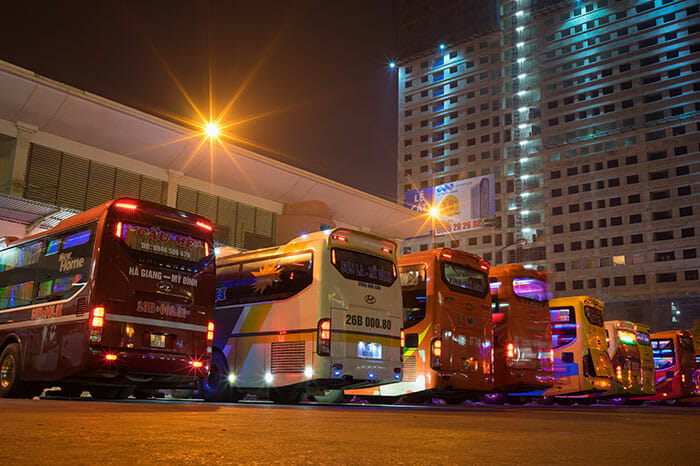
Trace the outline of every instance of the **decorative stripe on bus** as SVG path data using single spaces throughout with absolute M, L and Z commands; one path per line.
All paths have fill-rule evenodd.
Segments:
M 78 321 L 86 321 L 90 318 L 88 313 L 82 316 L 77 316 L 74 314 L 65 315 L 51 318 L 44 318 L 33 320 L 28 320 L 30 319 L 20 321 L 0 323 L 0 328 L 5 329 L 24 327 L 29 327 L 42 326 L 54 324 Z
M 317 329 L 304 329 L 281 331 L 267 331 L 261 332 L 239 333 L 233 333 L 222 338 L 228 338 L 232 337 L 236 338 L 243 337 L 271 336 L 280 336 L 293 334 L 310 333 L 316 333 Z
M 348 330 L 332 329 L 331 332 L 332 335 L 338 333 L 342 334 L 361 335 L 375 337 L 380 337 L 392 339 L 400 340 L 400 335 L 395 336 L 393 335 L 381 334 L 366 332 L 356 331 L 352 330 Z
M 203 332 L 207 332 L 207 326 L 160 320 L 124 315 L 119 315 L 106 313 L 105 319 L 113 321 L 139 324 L 156 326 L 160 327 L 175 328 L 186 330 L 190 330 Z

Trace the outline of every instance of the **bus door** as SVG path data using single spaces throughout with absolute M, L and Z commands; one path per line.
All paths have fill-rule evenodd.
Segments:
M 552 334 L 552 345 L 555 355 L 553 364 L 554 376 L 555 380 L 553 390 L 556 394 L 575 392 L 579 390 L 580 367 L 574 350 L 577 339 L 577 331 L 578 327 L 575 310 L 573 306 L 563 306 L 559 307 L 551 307 L 550 311 Z
M 440 368 L 444 372 L 464 373 L 470 383 L 469 387 L 478 390 L 488 390 L 492 388 L 491 377 L 491 349 L 493 332 L 488 278 L 484 271 L 461 264 L 441 260 L 439 264 L 441 277 L 440 286 L 436 283 L 439 314 L 436 318 L 443 330 L 440 341 L 436 338 L 431 344 L 433 356 L 435 344 L 441 344 Z
M 655 379 L 654 360 L 651 345 L 651 340 L 648 329 L 640 324 L 637 324 L 636 339 L 640 357 L 640 382 L 642 394 L 647 395 L 653 395 L 656 393 L 655 384 Z
M 435 329 L 433 318 L 434 314 L 434 308 L 432 304 L 434 297 L 428 291 L 428 264 L 424 263 L 399 265 L 399 272 L 402 288 L 402 296 L 404 317 L 405 347 L 403 358 L 403 373 L 402 382 L 386 386 L 388 390 L 408 392 L 415 392 L 424 390 L 436 381 L 425 380 L 431 376 L 430 359 L 430 341 L 434 335 Z M 403 387 L 394 387 L 399 385 Z

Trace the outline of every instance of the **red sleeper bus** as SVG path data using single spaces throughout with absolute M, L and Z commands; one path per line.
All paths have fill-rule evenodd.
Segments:
M 695 351 L 693 343 L 692 333 L 686 330 L 656 332 L 650 336 L 654 360 L 656 384 L 656 395 L 637 399 L 675 404 L 680 400 L 694 395 L 695 385 L 693 379 L 695 368 Z
M 548 300 L 549 296 L 545 274 L 514 264 L 509 264 L 491 268 L 489 275 L 492 299 L 494 342 L 494 389 L 497 393 L 486 395 L 485 401 L 495 403 L 505 401 L 506 393 L 525 392 L 552 387 L 554 379 L 550 313 Z
M 0 397 L 37 395 L 45 386 L 60 385 L 67 396 L 77 396 L 86 388 L 96 398 L 126 398 L 135 387 L 138 396 L 159 388 L 172 388 L 206 375 L 213 332 L 213 308 L 215 281 L 212 226 L 204 218 L 150 202 L 119 198 L 63 221 L 51 230 L 12 243 L 0 252 Z

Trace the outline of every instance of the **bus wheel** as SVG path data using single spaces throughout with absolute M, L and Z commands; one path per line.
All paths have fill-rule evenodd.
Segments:
M 224 355 L 217 351 L 212 354 L 209 373 L 206 378 L 198 379 L 198 388 L 200 396 L 207 402 L 213 402 L 230 401 L 232 391 L 228 379 L 229 370 L 227 361 Z
M 79 398 L 82 394 L 84 390 L 83 386 L 75 384 L 67 384 L 61 386 L 60 396 L 64 396 L 70 398 Z
M 400 397 L 401 402 L 407 404 L 422 404 L 426 402 L 431 399 L 431 396 L 426 394 L 407 394 Z
M 275 403 L 296 404 L 302 401 L 306 396 L 306 392 L 302 389 L 288 388 L 270 388 L 270 399 Z
M 535 403 L 539 405 L 552 405 L 555 401 L 554 397 L 550 396 L 542 396 L 535 399 Z
M 667 406 L 679 406 L 679 399 L 675 398 L 671 398 L 673 399 L 667 399 L 662 401 L 663 404 Z
M 0 356 L 0 397 L 9 398 L 19 397 L 23 395 L 23 391 L 19 380 L 20 358 L 20 352 L 19 345 L 15 343 L 11 343 L 3 350 Z
M 136 399 L 144 400 L 150 398 L 156 398 L 159 392 L 157 389 L 135 388 L 132 394 Z
M 628 404 L 629 400 L 629 398 L 625 397 L 613 397 L 615 398 L 610 398 L 607 400 L 607 404 L 616 405 L 623 405 Z
M 343 393 L 345 392 L 342 389 L 338 390 L 325 390 L 323 395 L 314 395 L 314 399 L 318 402 L 325 403 L 344 403 L 350 401 L 352 397 Z
M 508 395 L 504 393 L 488 393 L 483 396 L 481 400 L 483 403 L 493 405 L 500 405 L 505 404 L 508 399 Z

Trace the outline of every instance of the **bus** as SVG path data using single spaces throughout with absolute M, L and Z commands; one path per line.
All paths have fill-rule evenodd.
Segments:
M 214 340 L 210 375 L 199 384 L 200 394 L 208 401 L 237 401 L 248 394 L 268 397 L 276 403 L 296 403 L 308 396 L 325 396 L 329 390 L 385 384 L 401 380 L 401 326 L 400 288 L 396 263 L 396 244 L 386 239 L 362 232 L 342 228 L 306 234 L 282 246 L 253 251 L 217 256 L 217 274 Z
M 636 325 L 632 322 L 616 320 L 618 321 L 605 321 L 605 330 L 608 347 L 608 352 L 614 371 L 610 389 L 602 393 L 595 393 L 596 397 L 607 397 L 612 404 L 625 404 L 630 397 L 643 395 L 643 375 L 641 363 L 640 344 Z
M 695 351 L 691 332 L 686 330 L 673 330 L 655 333 L 651 335 L 651 346 L 653 354 L 655 367 L 655 381 L 656 395 L 637 399 L 649 401 L 662 402 L 666 404 L 677 404 L 679 400 L 693 396 L 695 388 L 693 377 L 695 370 Z
M 163 388 L 174 388 L 206 375 L 213 334 L 213 314 L 215 279 L 212 225 L 204 218 L 172 208 L 145 201 L 124 198 L 113 200 L 67 219 L 48 231 L 13 242 L 0 251 L 0 397 L 35 396 L 48 386 L 60 386 L 66 396 L 78 396 L 87 389 L 94 398 L 127 398 L 134 389 L 137 396 Z
M 656 395 L 655 380 L 655 368 L 650 336 L 651 332 L 649 326 L 639 323 L 635 323 L 637 345 L 640 356 L 640 367 L 641 390 L 643 395 Z
M 524 395 L 530 391 L 551 388 L 554 381 L 553 364 L 552 337 L 549 306 L 549 294 L 545 274 L 518 264 L 508 264 L 491 268 L 489 275 L 492 302 L 494 366 L 494 392 L 485 396 L 484 401 L 488 403 L 501 403 L 507 401 L 509 392 L 511 400 L 520 393 Z
M 398 383 L 362 390 L 346 391 L 346 395 L 362 396 L 371 402 L 392 402 L 402 396 L 405 401 L 419 403 L 436 397 L 450 403 L 458 404 L 473 396 L 479 396 L 492 390 L 491 349 L 492 345 L 491 300 L 488 283 L 489 264 L 476 255 L 458 250 L 439 248 L 407 254 L 399 258 L 399 270 L 403 299 L 403 323 L 405 331 L 404 368 L 403 380 Z
M 583 296 L 550 299 L 550 312 L 552 331 L 552 341 L 554 352 L 554 386 L 542 393 L 546 397 L 557 397 L 582 395 L 610 389 L 613 370 L 606 344 L 603 313 L 604 303 L 594 298 Z

